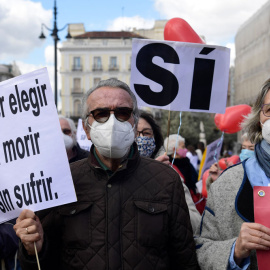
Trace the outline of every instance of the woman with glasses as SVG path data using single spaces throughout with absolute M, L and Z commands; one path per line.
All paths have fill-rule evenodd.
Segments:
M 165 154 L 165 150 L 163 146 L 163 138 L 160 127 L 156 122 L 151 114 L 144 111 L 141 111 L 138 123 L 137 130 L 137 134 L 136 141 L 140 155 L 143 156 L 153 158 L 164 163 L 169 164 L 169 157 Z
M 259 198 L 264 196 L 267 192 L 265 187 L 270 186 L 270 78 L 264 84 L 256 100 L 251 112 L 246 118 L 242 125 L 243 129 L 247 132 L 248 139 L 255 144 L 254 155 L 231 167 L 222 173 L 218 179 L 211 186 L 208 194 L 208 198 L 202 223 L 195 239 L 198 248 L 197 253 L 198 259 L 201 269 L 217 269 L 221 270 L 234 269 L 258 269 L 258 264 L 256 258 L 256 251 L 263 251 L 269 259 L 270 241 L 270 228 L 255 222 L 254 217 L 254 202 Z M 262 218 L 263 222 L 269 220 L 269 215 L 265 214 Z M 253 188 L 259 186 L 259 192 L 253 194 Z M 266 199 L 265 208 L 270 204 Z
M 157 160 L 166 164 L 170 164 L 169 158 L 166 154 L 163 145 L 163 137 L 159 125 L 155 121 L 151 114 L 141 110 L 138 123 L 137 130 L 137 136 L 135 140 L 138 146 L 138 149 L 141 156 L 149 157 Z M 192 227 L 194 233 L 196 228 L 199 224 L 201 219 L 201 215 L 197 210 L 190 193 L 189 190 L 183 181 L 182 174 L 178 171 L 176 171 L 180 174 L 184 189 L 186 201 L 189 209 L 189 213 Z

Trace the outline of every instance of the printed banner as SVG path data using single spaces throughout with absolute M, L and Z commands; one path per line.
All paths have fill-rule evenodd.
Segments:
M 230 49 L 225 47 L 200 44 L 178 42 L 137 39 L 133 39 L 132 46 L 131 77 L 130 87 L 136 96 L 140 107 L 144 106 L 175 111 L 187 111 L 217 113 L 225 113 L 229 75 Z
M 211 143 L 212 144 L 207 145 L 206 150 L 206 155 L 204 164 L 200 174 L 201 176 L 202 177 L 205 171 L 209 169 L 213 163 L 217 162 L 219 158 L 222 146 L 221 140 L 220 138 Z M 216 157 L 216 161 L 215 159 Z
M 58 117 L 49 80 L 47 69 L 43 68 L 35 71 L 0 83 L 0 121 L 1 125 L 0 142 L 0 223 L 18 217 L 23 209 L 28 209 L 36 211 L 76 201 L 76 196 L 63 139 Z
M 270 228 L 270 209 L 269 205 L 270 195 L 270 187 L 268 186 L 254 186 L 253 190 L 254 208 L 254 218 L 255 222 L 263 225 L 269 228 Z M 256 252 L 258 265 L 258 269 L 261 270 L 268 270 L 269 268 L 269 262 L 270 250 L 258 250 L 257 248 Z

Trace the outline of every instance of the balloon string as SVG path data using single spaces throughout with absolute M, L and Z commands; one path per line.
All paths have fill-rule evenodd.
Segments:
M 214 158 L 215 162 L 218 162 L 217 157 L 217 150 L 222 143 L 223 141 L 224 135 L 224 131 L 223 131 L 219 142 L 218 142 L 217 146 L 215 150 Z
M 38 269 L 41 270 L 39 260 L 38 254 L 36 246 L 36 242 L 34 242 L 34 246 L 36 258 L 38 266 Z
M 170 111 L 169 109 L 168 116 L 168 124 L 167 131 L 167 135 L 168 141 L 167 139 L 166 153 L 168 152 L 169 137 L 170 131 Z
M 182 122 L 181 116 L 182 112 L 181 111 L 179 115 L 180 117 L 180 121 L 177 134 L 177 140 L 176 141 L 174 154 L 173 159 L 171 165 L 172 168 L 175 159 L 176 153 L 176 151 L 178 147 L 178 137 L 179 135 Z

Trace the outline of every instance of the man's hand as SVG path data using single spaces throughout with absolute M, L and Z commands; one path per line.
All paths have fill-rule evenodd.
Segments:
M 165 152 L 164 154 L 156 158 L 156 160 L 157 160 L 164 163 L 168 165 L 170 164 L 169 158 L 166 154 Z
M 215 180 L 216 182 L 216 180 L 219 176 L 221 172 L 220 167 L 219 169 L 218 163 L 213 163 L 215 164 L 212 164 L 209 170 L 209 174 L 211 177 L 214 183 Z
M 40 221 L 33 211 L 29 210 L 23 210 L 20 215 L 16 221 L 16 223 L 13 227 L 17 235 L 21 240 L 23 244 L 29 255 L 35 255 L 34 242 L 36 242 L 36 247 L 38 252 L 40 252 L 41 251 L 44 239 L 43 238 L 43 229 Z
M 243 223 L 238 237 L 236 241 L 234 255 L 235 262 L 239 265 L 240 265 L 242 260 L 250 255 L 251 250 L 256 250 L 254 249 L 263 250 L 269 250 L 270 248 L 270 229 L 260 224 L 256 223 Z

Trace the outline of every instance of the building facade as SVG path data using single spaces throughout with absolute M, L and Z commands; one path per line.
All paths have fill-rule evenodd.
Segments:
M 252 105 L 254 102 L 262 84 L 270 77 L 270 1 L 268 1 L 250 18 L 240 27 L 236 35 L 235 40 L 236 55 L 235 62 L 234 87 L 235 93 L 234 101 L 235 105 L 240 104 L 247 104 Z
M 21 75 L 21 73 L 18 67 L 14 61 L 13 64 L 0 64 L 0 82 L 15 77 L 19 75 Z
M 148 38 L 163 39 L 163 32 L 166 21 L 157 21 L 152 29 L 145 30 L 141 29 L 138 30 L 134 29 L 133 32 L 123 31 L 116 32 L 108 31 L 103 31 L 85 32 L 84 24 L 73 24 L 69 25 L 69 31 L 72 38 L 64 42 L 62 48 L 60 48 L 61 56 L 61 66 L 60 71 L 62 83 L 61 97 L 62 103 L 62 114 L 75 120 L 79 118 L 81 114 L 81 103 L 83 94 L 101 80 L 112 78 L 116 78 L 129 84 L 130 82 L 131 55 L 132 51 L 132 38 Z

